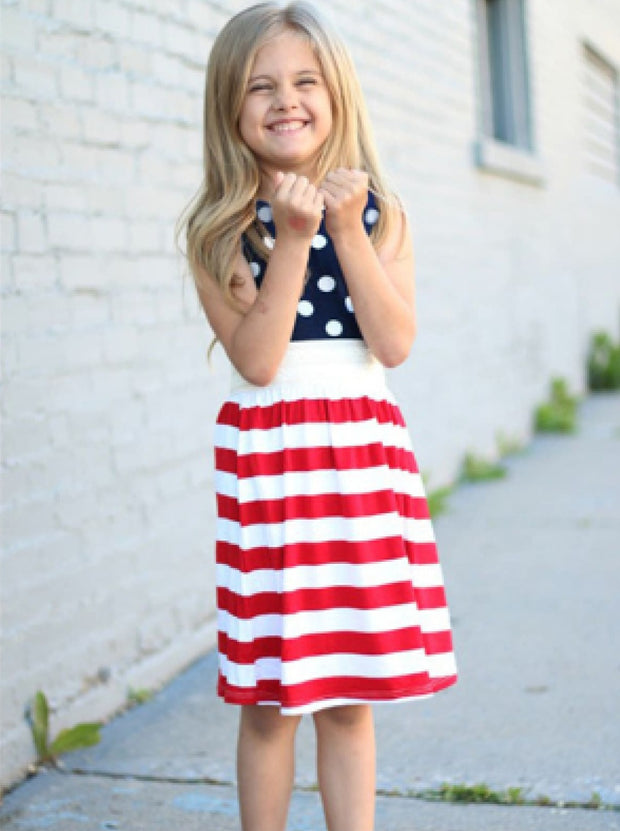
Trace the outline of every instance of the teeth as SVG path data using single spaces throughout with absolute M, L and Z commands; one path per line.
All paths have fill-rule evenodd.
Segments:
M 276 124 L 271 127 L 272 130 L 276 132 L 291 132 L 295 130 L 299 129 L 304 126 L 304 122 L 300 121 L 293 122 L 289 122 Z

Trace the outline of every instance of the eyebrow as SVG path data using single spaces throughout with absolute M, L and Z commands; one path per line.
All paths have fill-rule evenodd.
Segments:
M 302 75 L 308 75 L 321 76 L 322 73 L 318 70 L 312 69 L 301 69 L 292 74 L 299 76 Z M 252 82 L 256 81 L 260 79 L 266 79 L 271 80 L 272 76 L 265 74 L 258 74 L 250 77 L 248 82 Z

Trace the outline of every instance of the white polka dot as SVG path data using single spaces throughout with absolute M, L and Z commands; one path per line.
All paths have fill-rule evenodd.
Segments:
M 368 208 L 365 213 L 365 219 L 368 224 L 372 225 L 376 223 L 379 217 L 379 213 L 377 209 L 373 208 Z
M 326 292 L 333 291 L 336 285 L 336 280 L 332 276 L 328 275 L 322 275 L 317 282 L 318 287 L 321 291 Z
M 271 237 L 268 236 L 264 237 L 263 241 L 265 245 L 268 249 L 273 249 L 273 248 L 275 244 L 275 240 Z
M 352 313 L 354 310 L 352 301 L 349 295 L 345 299 L 345 307 L 346 307 L 348 311 Z
M 339 336 L 343 330 L 343 326 L 341 322 L 337 320 L 331 320 L 327 322 L 325 329 L 328 335 L 335 337 Z
M 271 221 L 273 217 L 271 209 L 269 205 L 264 205 L 259 208 L 257 212 L 257 216 L 261 221 L 266 223 Z
M 261 267 L 259 263 L 255 261 L 251 261 L 250 266 L 251 270 L 254 277 L 258 277 L 260 273 L 261 269 Z
M 327 243 L 327 239 L 323 234 L 318 234 L 314 236 L 311 244 L 314 249 L 320 249 L 324 248 Z
M 313 304 L 307 300 L 301 300 L 298 304 L 297 310 L 300 315 L 304 317 L 309 317 L 313 314 L 314 310 Z

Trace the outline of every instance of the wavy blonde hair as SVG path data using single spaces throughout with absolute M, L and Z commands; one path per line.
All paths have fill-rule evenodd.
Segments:
M 317 162 L 317 181 L 321 181 L 329 171 L 339 167 L 362 169 L 369 174 L 369 187 L 383 204 L 371 237 L 375 247 L 384 240 L 401 209 L 398 201 L 388 188 L 381 173 L 362 92 L 352 60 L 344 44 L 318 17 L 313 7 L 304 2 L 293 2 L 281 8 L 274 3 L 260 3 L 239 13 L 229 20 L 215 40 L 207 64 L 204 107 L 204 179 L 199 190 L 180 218 L 179 229 L 185 229 L 186 253 L 194 279 L 199 287 L 204 272 L 216 280 L 229 300 L 233 302 L 234 268 L 242 234 L 246 233 L 254 246 L 266 260 L 270 255 L 263 242 L 264 230 L 255 216 L 255 204 L 261 176 L 257 160 L 242 139 L 239 129 L 239 119 L 252 67 L 258 50 L 271 38 L 285 30 L 290 30 L 306 38 L 313 49 L 322 70 L 332 104 L 332 130 L 322 149 Z

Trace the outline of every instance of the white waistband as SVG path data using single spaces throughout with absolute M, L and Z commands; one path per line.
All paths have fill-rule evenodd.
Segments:
M 269 387 L 304 383 L 324 388 L 325 386 L 342 388 L 381 387 L 385 386 L 385 372 L 383 367 L 368 349 L 362 340 L 343 339 L 339 340 L 322 340 L 292 341 L 289 345 L 276 375 Z M 256 388 L 244 378 L 232 367 L 231 391 Z

